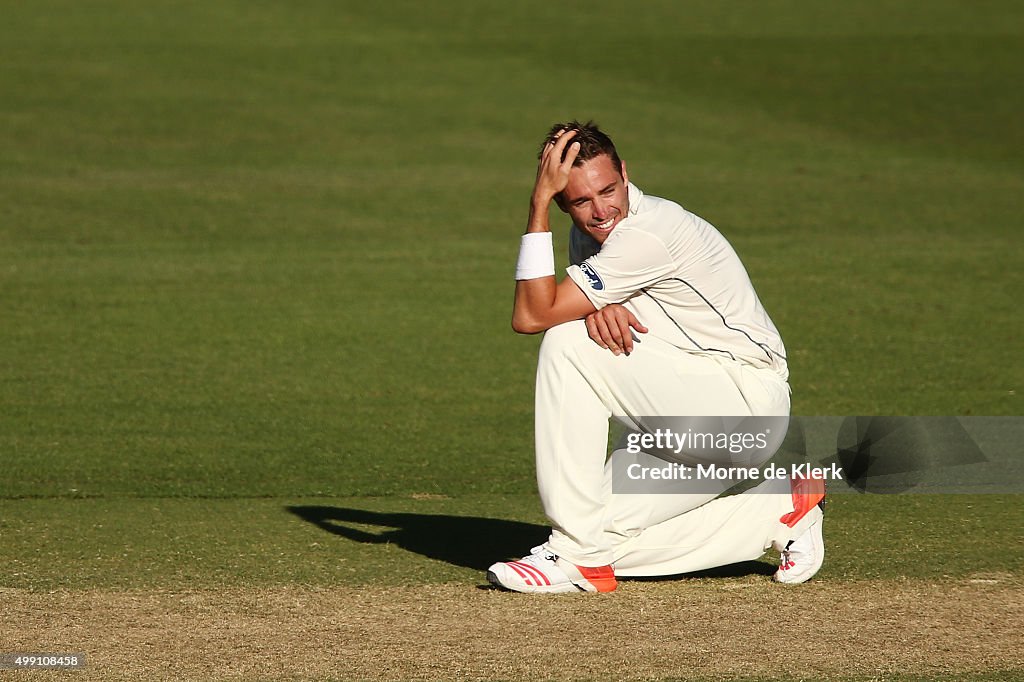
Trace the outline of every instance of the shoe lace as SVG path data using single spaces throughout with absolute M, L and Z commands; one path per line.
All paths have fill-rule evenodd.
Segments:
M 541 566 L 545 563 L 554 563 L 558 560 L 558 556 L 554 554 L 543 545 L 532 548 L 531 553 L 520 560 L 535 565 Z
M 780 553 L 780 565 L 784 568 L 788 569 L 792 563 L 792 557 L 791 548 L 795 540 L 790 540 L 785 547 Z

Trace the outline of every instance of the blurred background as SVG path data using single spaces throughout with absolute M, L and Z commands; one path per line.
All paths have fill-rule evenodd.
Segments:
M 244 2 L 0 1 L 0 497 L 188 497 L 532 494 L 532 386 L 537 337 L 519 337 L 509 329 L 513 268 L 543 133 L 557 120 L 595 119 L 615 138 L 633 181 L 647 193 L 672 198 L 716 225 L 736 247 L 788 347 L 796 415 L 1019 415 L 1021 214 L 1024 191 L 1024 5 L 1011 2 L 587 2 Z M 567 233 L 558 229 L 555 249 L 563 255 Z

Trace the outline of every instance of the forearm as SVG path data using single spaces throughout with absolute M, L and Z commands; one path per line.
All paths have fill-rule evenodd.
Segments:
M 550 234 L 549 207 L 552 198 L 535 188 L 530 204 L 526 235 L 539 235 L 535 237 L 529 236 L 523 239 L 520 258 L 517 268 L 517 276 L 512 324 L 514 330 L 520 333 L 530 334 L 540 332 L 547 328 L 543 324 L 543 312 L 552 309 L 555 300 L 557 283 L 553 274 L 553 254 L 549 255 L 550 235 L 546 241 L 540 234 Z M 532 249 L 532 253 L 524 254 L 525 249 Z M 545 276 L 534 276 L 543 273 Z
M 513 329 L 518 333 L 532 334 L 544 331 L 551 326 L 546 319 L 548 313 L 553 309 L 556 296 L 557 286 L 554 275 L 545 277 L 516 281 L 515 296 L 512 324 Z
M 553 197 L 543 195 L 539 196 L 535 193 L 531 200 L 530 208 L 526 231 L 527 234 L 533 233 L 550 232 L 549 211 L 549 207 Z

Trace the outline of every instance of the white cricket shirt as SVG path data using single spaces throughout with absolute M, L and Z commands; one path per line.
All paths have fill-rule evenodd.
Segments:
M 644 194 L 630 182 L 628 186 L 629 215 L 618 224 L 602 245 L 573 225 L 570 236 L 570 266 L 566 272 L 598 309 L 613 303 L 625 304 L 652 333 L 685 351 L 725 357 L 760 368 L 770 368 L 787 380 L 788 370 L 782 338 L 763 307 L 736 252 L 714 226 L 673 202 Z

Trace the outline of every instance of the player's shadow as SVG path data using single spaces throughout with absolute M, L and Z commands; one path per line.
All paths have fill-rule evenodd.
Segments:
M 770 576 L 774 574 L 778 567 L 774 564 L 763 561 L 750 560 L 721 566 L 690 573 L 662 576 L 624 578 L 624 580 L 640 582 L 674 580 L 685 580 L 711 578 L 737 578 L 755 575 Z
M 483 571 L 495 561 L 522 555 L 546 540 L 550 531 L 546 526 L 502 519 L 461 516 L 392 512 L 376 512 L 359 509 L 323 506 L 288 506 L 289 512 L 327 532 L 358 542 L 373 544 L 394 544 L 408 551 L 455 565 Z M 693 573 L 653 578 L 629 578 L 636 581 L 678 579 L 724 578 L 754 575 L 771 575 L 776 569 L 775 565 L 761 561 L 746 561 Z
M 373 544 L 394 544 L 408 551 L 455 565 L 483 571 L 495 561 L 511 557 L 517 552 L 524 554 L 532 547 L 543 543 L 550 532 L 549 528 L 541 525 L 492 518 L 395 512 L 376 512 L 359 509 L 324 506 L 288 506 L 287 511 L 327 532 L 358 542 Z

